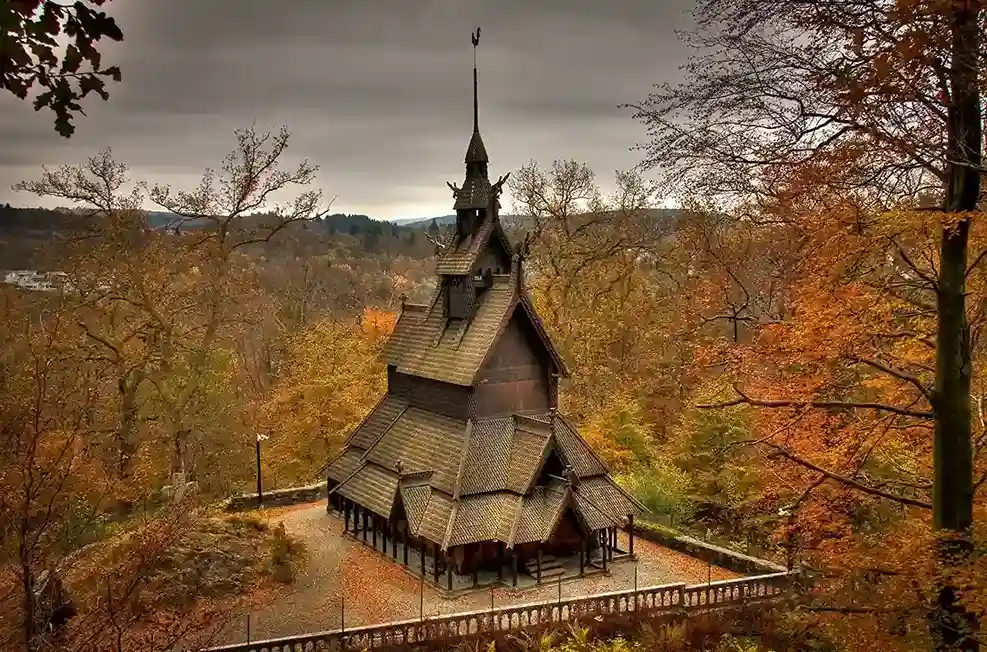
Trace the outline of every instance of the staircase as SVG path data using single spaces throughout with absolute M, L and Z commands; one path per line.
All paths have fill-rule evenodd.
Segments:
M 542 582 L 548 582 L 555 581 L 566 574 L 565 570 L 557 558 L 551 555 L 543 554 L 541 566 L 541 578 Z M 537 565 L 537 559 L 530 559 L 525 562 L 525 570 L 532 578 L 537 578 L 538 574 Z

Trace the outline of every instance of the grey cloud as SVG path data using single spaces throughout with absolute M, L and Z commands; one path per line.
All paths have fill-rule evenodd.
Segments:
M 11 184 L 45 164 L 77 163 L 106 146 L 132 167 L 135 177 L 191 184 L 206 166 L 217 166 L 233 144 L 232 129 L 255 122 L 260 129 L 287 124 L 293 133 L 292 159 L 307 158 L 321 166 L 321 184 L 347 209 L 386 218 L 407 215 L 410 209 L 445 214 L 452 205 L 444 180 L 458 180 L 471 124 L 471 54 L 467 35 L 477 23 L 484 29 L 479 49 L 481 129 L 492 158 L 492 171 L 502 173 L 534 159 L 547 163 L 562 156 L 586 159 L 606 182 L 615 167 L 633 167 L 640 155 L 627 149 L 644 136 L 643 131 L 618 104 L 642 99 L 656 82 L 674 79 L 685 54 L 672 30 L 687 25 L 688 0 L 364 0 L 360 2 L 313 0 L 179 0 L 157 1 L 117 0 L 106 7 L 118 17 L 126 42 L 107 46 L 103 59 L 121 65 L 124 81 L 110 86 L 110 102 L 88 101 L 74 137 L 66 142 L 51 131 L 51 115 L 33 112 L 28 104 L 0 95 L 0 201 L 32 202 L 7 191 Z

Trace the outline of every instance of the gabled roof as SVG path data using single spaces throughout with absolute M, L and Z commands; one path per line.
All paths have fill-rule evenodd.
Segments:
M 437 257 L 436 266 L 436 273 L 440 275 L 467 275 L 473 273 L 480 255 L 492 238 L 496 238 L 509 256 L 513 254 L 513 248 L 499 219 L 493 210 L 488 210 L 483 220 L 474 232 L 463 234 L 453 233 Z M 465 184 L 462 191 L 466 190 Z
M 645 511 L 642 505 L 613 482 L 604 463 L 594 454 L 567 420 L 553 412 L 459 421 L 385 397 L 356 430 L 345 451 L 330 464 L 329 477 L 339 482 L 332 490 L 381 515 L 388 517 L 399 502 L 404 508 L 412 534 L 426 538 L 445 548 L 481 541 L 502 541 L 508 546 L 548 539 L 566 509 L 571 509 L 589 530 L 622 525 L 628 515 Z M 572 483 L 553 480 L 545 487 L 532 488 L 545 462 L 554 451 L 577 476 Z M 357 444 L 374 439 L 366 450 Z
M 478 374 L 491 355 L 500 337 L 519 308 L 531 324 L 539 341 L 548 353 L 560 375 L 565 378 L 570 373 L 537 315 L 526 293 L 517 291 L 515 277 L 500 275 L 494 277 L 493 286 L 481 295 L 475 314 L 468 324 L 461 324 L 465 332 L 447 326 L 438 297 L 427 307 L 405 305 L 397 321 L 394 331 L 384 348 L 382 358 L 399 372 L 463 386 L 476 385 Z

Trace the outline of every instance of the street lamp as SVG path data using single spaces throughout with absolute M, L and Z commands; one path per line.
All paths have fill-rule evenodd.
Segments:
M 269 438 L 268 436 L 261 434 L 257 434 L 255 443 L 256 457 L 257 496 L 258 504 L 258 508 L 262 507 L 263 502 L 262 491 L 261 464 L 261 453 L 260 442 Z

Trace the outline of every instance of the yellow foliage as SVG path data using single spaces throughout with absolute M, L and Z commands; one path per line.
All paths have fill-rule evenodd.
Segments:
M 311 482 L 316 473 L 373 406 L 386 387 L 385 367 L 378 359 L 386 335 L 393 326 L 393 315 L 382 311 L 368 310 L 361 320 L 342 321 L 326 318 L 294 337 L 286 370 L 261 408 L 260 428 L 271 435 L 265 456 L 268 478 L 280 487 L 295 482 Z

